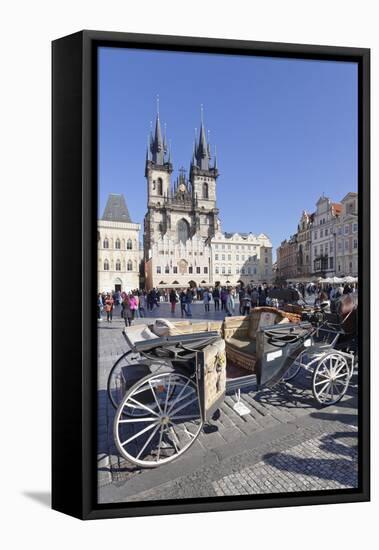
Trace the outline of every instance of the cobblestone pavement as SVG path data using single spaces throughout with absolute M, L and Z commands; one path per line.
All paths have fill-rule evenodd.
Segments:
M 123 322 L 116 309 L 113 323 L 99 322 L 98 375 L 98 470 L 99 502 L 114 502 L 226 495 L 291 492 L 292 491 L 352 487 L 356 486 L 357 388 L 355 374 L 343 400 L 336 406 L 320 408 L 315 404 L 311 391 L 311 374 L 303 371 L 291 383 L 279 384 L 275 389 L 258 391 L 254 384 L 241 390 L 242 402 L 251 409 L 248 415 L 241 417 L 233 410 L 234 393 L 227 395 L 220 411 L 220 416 L 210 430 L 206 427 L 189 451 L 173 463 L 154 469 L 142 470 L 128 463 L 118 455 L 113 439 L 113 426 L 114 410 L 106 396 L 106 382 L 109 371 L 118 357 L 127 350 L 122 334 Z M 193 320 L 223 318 L 224 312 L 204 313 L 202 304 L 193 304 Z M 168 304 L 162 304 L 150 316 L 171 318 Z M 135 322 L 150 322 L 149 317 Z

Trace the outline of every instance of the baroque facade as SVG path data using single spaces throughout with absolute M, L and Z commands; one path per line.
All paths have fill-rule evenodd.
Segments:
M 115 194 L 110 194 L 102 217 L 98 222 L 98 292 L 123 291 L 128 291 L 139 287 L 139 270 L 141 255 L 139 244 L 139 237 L 140 225 L 131 221 L 130 215 L 123 195 Z
M 269 238 L 265 234 L 261 234 L 257 236 L 251 233 L 247 234 L 239 233 L 227 233 L 217 232 L 211 241 L 212 255 L 212 263 L 213 283 L 219 282 L 222 285 L 229 284 L 236 285 L 240 280 L 245 284 L 255 284 L 270 283 L 272 279 L 272 244 Z
M 358 194 L 350 191 L 339 204 L 322 195 L 317 202 L 315 213 L 309 214 L 304 211 L 300 220 L 297 233 L 288 240 L 283 241 L 277 251 L 277 279 L 291 281 L 331 277 L 358 276 Z
M 341 201 L 342 209 L 335 228 L 336 242 L 336 259 L 335 263 L 336 269 L 336 273 L 337 277 L 350 275 L 351 276 L 358 277 L 358 193 L 349 192 Z

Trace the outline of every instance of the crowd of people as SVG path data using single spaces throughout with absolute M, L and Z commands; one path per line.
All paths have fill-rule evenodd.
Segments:
M 175 316 L 178 308 L 181 317 L 192 317 L 192 306 L 194 302 L 202 302 L 205 313 L 211 312 L 211 308 L 215 311 L 224 311 L 226 316 L 231 316 L 237 314 L 247 316 L 254 307 L 269 305 L 279 307 L 278 300 L 270 297 L 270 290 L 280 289 L 281 287 L 266 284 L 254 286 L 241 284 L 235 287 L 229 287 L 217 285 L 213 287 L 159 289 L 155 288 L 149 291 L 136 289 L 129 292 L 119 291 L 98 293 L 97 316 L 99 321 L 103 320 L 102 312 L 105 312 L 107 322 L 112 323 L 115 308 L 124 320 L 126 326 L 130 326 L 135 319 L 145 317 L 163 302 L 170 303 L 171 316 Z M 288 287 L 297 290 L 300 299 L 307 298 L 317 305 L 328 300 L 332 301 L 337 299 L 344 294 L 355 292 L 356 288 L 348 284 L 337 286 L 323 286 L 312 283 L 306 285 L 299 283 Z

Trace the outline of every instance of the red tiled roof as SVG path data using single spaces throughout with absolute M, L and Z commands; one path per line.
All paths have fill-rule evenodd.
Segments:
M 332 205 L 331 205 L 333 210 L 336 215 L 340 215 L 342 211 L 342 204 L 338 203 L 332 203 Z

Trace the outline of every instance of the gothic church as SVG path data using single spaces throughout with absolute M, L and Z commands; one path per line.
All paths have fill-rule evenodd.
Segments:
M 160 118 L 157 114 L 154 134 L 150 134 L 146 155 L 145 175 L 147 182 L 147 212 L 144 219 L 144 250 L 146 285 L 148 289 L 159 286 L 179 285 L 185 287 L 190 284 L 198 286 L 213 284 L 212 277 L 212 265 L 211 240 L 221 229 L 216 201 L 216 193 L 218 173 L 216 155 L 211 163 L 211 147 L 207 142 L 204 124 L 202 119 L 199 134 L 195 141 L 188 179 L 183 168 L 180 169 L 178 178 L 172 182 L 173 167 L 165 136 L 162 134 Z

